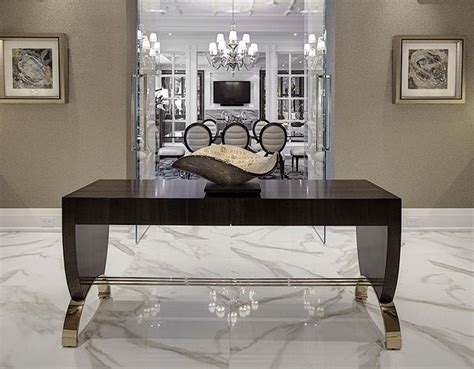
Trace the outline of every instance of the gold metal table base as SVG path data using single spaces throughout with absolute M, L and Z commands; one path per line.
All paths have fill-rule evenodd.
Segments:
M 396 308 L 394 302 L 386 303 L 381 303 L 378 301 L 382 316 L 384 324 L 385 332 L 385 345 L 388 350 L 401 350 L 402 344 L 401 334 L 401 330 Z M 358 301 L 363 302 L 367 301 L 368 297 L 368 286 L 361 284 L 357 284 L 355 290 L 355 299 Z
M 234 286 L 256 286 L 291 287 L 328 286 L 355 286 L 355 299 L 362 302 L 367 300 L 368 296 L 367 292 L 368 286 L 382 286 L 382 280 L 368 279 L 364 277 L 356 278 L 224 278 L 172 277 L 126 277 L 100 276 L 96 278 L 90 277 L 81 279 L 86 284 L 98 285 L 98 298 L 109 298 L 111 294 L 110 285 L 133 286 Z M 77 301 L 71 300 L 66 313 L 63 329 L 62 342 L 62 347 L 78 347 L 78 331 L 85 300 Z M 386 348 L 390 350 L 401 350 L 401 335 L 399 322 L 395 306 L 393 302 L 387 304 L 379 303 L 384 323 L 386 340 Z
M 79 301 L 71 300 L 67 309 L 67 310 L 63 326 L 62 339 L 62 347 L 77 347 L 79 334 L 78 335 L 80 321 L 85 303 L 85 299 Z M 103 281 L 98 287 L 98 297 L 102 299 L 110 298 L 111 293 L 111 289 L 105 278 L 100 279 Z

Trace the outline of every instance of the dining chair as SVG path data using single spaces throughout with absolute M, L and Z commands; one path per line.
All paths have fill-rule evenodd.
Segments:
M 296 161 L 296 172 L 300 171 L 299 170 L 299 159 L 304 159 L 306 156 L 306 154 L 304 146 L 297 146 L 291 148 L 290 153 L 292 161 L 291 166 L 292 164 L 292 169 L 293 171 L 294 167 Z
M 265 125 L 270 124 L 270 123 L 268 120 L 264 119 L 258 119 L 253 123 L 252 128 L 253 135 L 256 141 L 259 142 L 260 133 L 262 129 Z
M 287 132 L 285 128 L 279 123 L 273 123 L 266 124 L 261 130 L 259 138 L 259 142 L 266 156 L 269 154 L 277 153 L 279 161 L 280 173 L 281 178 L 284 179 L 285 175 L 284 166 L 284 159 L 281 153 L 285 147 L 287 142 Z
M 196 151 L 204 147 L 211 145 L 212 141 L 212 135 L 211 131 L 207 126 L 202 123 L 196 122 L 186 127 L 184 134 L 184 145 L 191 153 Z
M 239 147 L 245 149 L 247 149 L 250 144 L 250 136 L 248 131 L 246 127 L 241 123 L 232 123 L 227 125 L 224 129 L 222 133 L 222 143 L 225 144 Z
M 202 123 L 210 129 L 212 136 L 212 141 L 214 142 L 216 140 L 218 132 L 217 124 L 215 120 L 213 119 L 207 118 L 209 119 L 205 119 Z

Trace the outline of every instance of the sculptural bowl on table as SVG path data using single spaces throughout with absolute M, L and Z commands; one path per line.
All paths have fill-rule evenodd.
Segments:
M 235 146 L 227 145 L 213 145 L 200 149 L 191 154 L 176 160 L 171 166 L 182 171 L 193 173 L 206 179 L 218 185 L 206 188 L 219 192 L 219 185 L 222 192 L 240 192 L 239 188 L 244 192 L 253 186 L 243 185 L 252 179 L 269 174 L 274 170 L 278 162 L 277 154 L 265 157 Z

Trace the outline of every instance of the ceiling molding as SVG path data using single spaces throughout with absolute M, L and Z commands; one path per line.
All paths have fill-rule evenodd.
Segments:
M 177 17 L 159 16 L 155 15 L 147 15 L 142 17 L 141 22 L 147 30 L 158 32 L 177 32 L 181 33 L 198 32 L 222 32 L 229 29 L 231 20 L 231 16 L 218 18 L 211 16 L 205 17 L 183 16 Z M 247 32 L 265 32 L 269 33 L 302 32 L 304 28 L 304 24 L 303 17 L 254 17 L 237 17 L 235 21 L 238 30 L 245 30 Z

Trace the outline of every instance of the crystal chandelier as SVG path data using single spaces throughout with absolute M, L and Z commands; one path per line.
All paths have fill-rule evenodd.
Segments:
M 219 295 L 214 289 L 209 293 L 210 301 L 208 307 L 210 313 L 215 313 L 218 318 L 227 318 L 228 324 L 234 327 L 239 318 L 244 318 L 250 315 L 252 311 L 258 310 L 259 306 L 259 302 L 256 298 L 256 291 L 250 290 L 247 294 L 245 289 L 242 287 L 229 289 L 224 287 Z
M 217 35 L 216 42 L 210 42 L 209 47 L 209 54 L 207 54 L 208 59 L 211 66 L 216 69 L 225 68 L 227 71 L 232 70 L 233 75 L 236 70 L 240 71 L 243 67 L 247 70 L 252 69 L 256 64 L 258 57 L 258 46 L 255 42 L 250 44 L 250 34 L 243 34 L 242 40 L 238 41 L 238 37 L 234 17 L 234 0 L 232 2 L 232 21 L 230 29 L 228 42 L 227 43 L 222 32 Z

